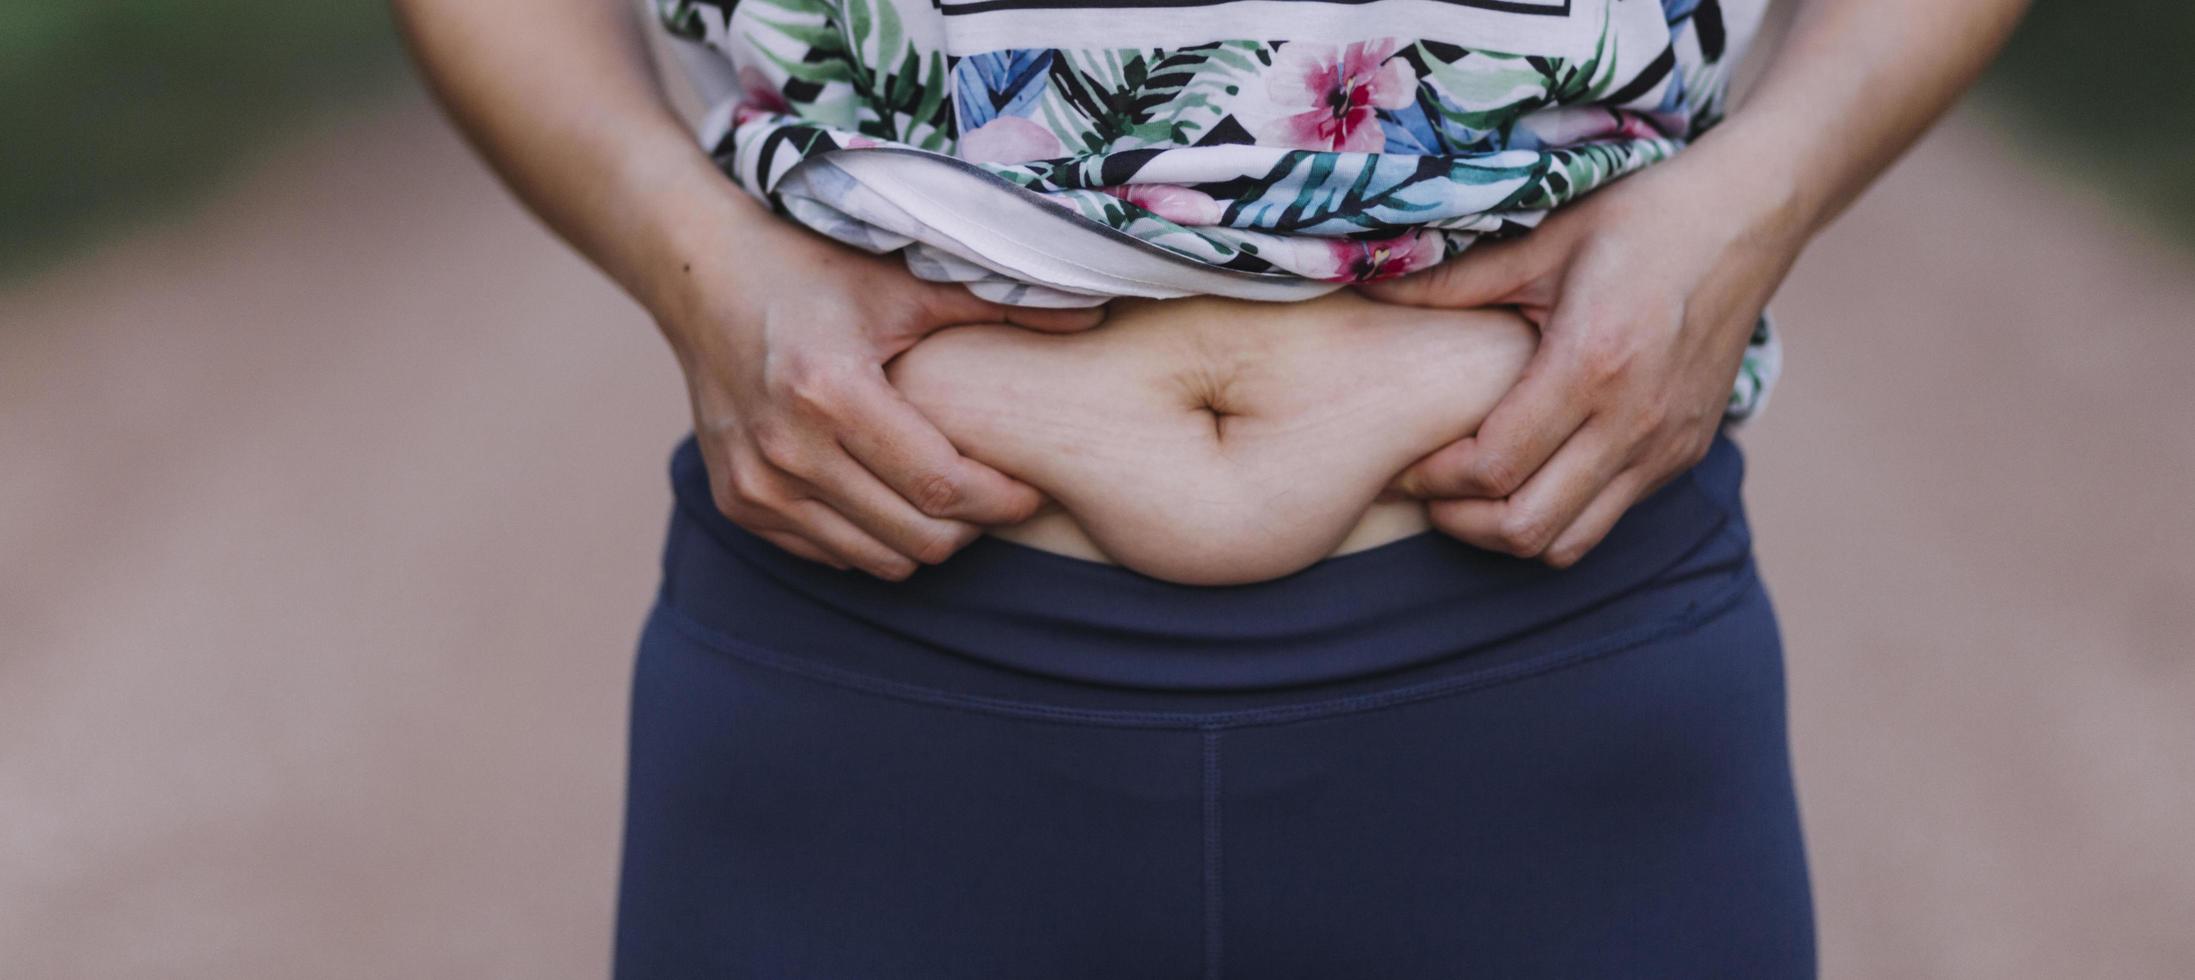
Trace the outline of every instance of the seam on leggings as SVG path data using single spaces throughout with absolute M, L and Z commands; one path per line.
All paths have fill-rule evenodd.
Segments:
M 1079 709 L 979 695 L 961 694 L 804 662 L 718 633 L 670 604 L 659 601 L 653 613 L 692 641 L 755 665 L 878 696 L 974 713 L 1076 724 L 1134 728 L 1215 729 L 1279 724 L 1401 705 L 1510 683 L 1569 668 L 1697 629 L 1737 603 L 1757 581 L 1757 569 L 1749 560 L 1723 589 L 1667 617 L 1473 673 L 1386 690 L 1303 703 L 1200 712 L 1117 709 Z
M 1221 806 L 1220 729 L 1207 727 L 1202 730 L 1202 784 L 1203 874 L 1204 980 L 1220 980 L 1223 974 L 1222 943 L 1224 917 L 1222 913 L 1223 882 Z

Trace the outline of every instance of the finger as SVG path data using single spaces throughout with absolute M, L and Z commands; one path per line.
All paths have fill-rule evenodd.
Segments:
M 1046 332 L 1075 332 L 1095 327 L 1106 318 L 1107 308 L 1102 305 L 1088 307 L 1058 308 L 1015 306 L 981 299 L 959 283 L 937 283 L 928 303 L 929 322 L 939 324 L 1002 322 Z
M 1407 495 L 1421 498 L 1506 497 L 1517 491 L 1584 422 L 1589 411 L 1580 372 L 1543 344 L 1518 382 L 1498 401 L 1474 435 L 1444 447 L 1414 464 L 1397 477 L 1395 487 Z
M 712 451 L 710 442 L 703 442 L 705 463 L 716 455 L 743 460 L 740 465 L 712 464 L 710 485 L 716 509 L 735 524 L 797 556 L 845 570 L 852 564 L 826 541 L 812 537 L 795 512 L 794 478 L 754 455 L 736 449 Z
M 1357 291 L 1381 302 L 1403 305 L 1448 308 L 1466 308 L 1511 303 L 1540 274 L 1543 261 L 1540 251 L 1529 248 L 1530 238 L 1477 243 L 1453 259 L 1401 277 L 1355 284 Z
M 710 460 L 727 455 L 743 455 L 736 450 L 716 450 L 716 441 L 702 442 L 702 463 L 709 467 L 709 493 L 718 513 L 726 519 L 791 554 L 844 571 L 848 564 L 820 545 L 801 537 L 786 514 L 786 501 L 790 501 L 790 478 L 785 472 L 752 457 L 739 471 Z
M 1068 333 L 1090 329 L 1102 323 L 1109 314 L 1105 306 L 1073 308 L 1045 308 L 1014 306 L 1003 306 L 1001 316 L 1004 321 L 1021 327 L 1052 333 Z
M 1518 491 L 1510 495 L 1500 534 L 1509 552 L 1524 557 L 1541 556 L 1619 474 L 1631 464 L 1633 446 L 1615 437 L 1611 428 L 1589 422 L 1561 447 Z
M 1450 499 L 1435 499 L 1427 502 L 1428 517 L 1439 530 L 1475 547 L 1490 551 L 1504 551 L 1498 532 L 1507 506 L 1507 500 L 1463 497 Z
M 925 515 L 850 456 L 841 455 L 807 480 L 811 493 L 873 537 L 899 553 L 924 564 L 936 564 L 945 560 L 980 534 L 980 528 L 966 522 L 941 519 Z
M 1555 568 L 1568 568 L 1579 561 L 1603 540 L 1625 513 L 1651 491 L 1641 469 L 1631 468 L 1617 475 L 1543 553 L 1542 559 Z
M 831 507 L 818 500 L 806 499 L 790 502 L 782 513 L 800 537 L 816 544 L 844 563 L 874 576 L 893 581 L 904 580 L 918 568 L 914 560 L 888 547 L 871 535 L 857 527 Z
M 1387 490 L 1403 497 L 1416 499 L 1466 497 L 1463 480 L 1466 464 L 1476 450 L 1476 436 L 1468 436 L 1443 446 L 1407 467 L 1389 483 Z
M 1625 465 L 1624 457 L 1593 429 L 1584 429 L 1549 460 L 1517 494 L 1498 500 L 1467 497 L 1453 500 L 1434 500 L 1428 507 L 1436 526 L 1476 546 L 1524 558 L 1540 557 Z
M 875 382 L 856 385 L 847 392 L 839 442 L 856 460 L 924 515 L 990 526 L 1019 523 L 1035 513 L 1042 499 L 1035 489 L 960 454 L 937 428 L 884 380 L 880 371 Z

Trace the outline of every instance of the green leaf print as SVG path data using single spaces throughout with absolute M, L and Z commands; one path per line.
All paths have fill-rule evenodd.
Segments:
M 1539 192 L 1518 202 L 1528 208 L 1548 208 L 1560 206 L 1591 190 L 1667 157 L 1676 147 L 1667 141 L 1624 141 L 1592 143 L 1549 151 L 1550 165 L 1549 175 L 1539 186 Z
M 841 60 L 832 60 L 812 62 L 787 59 L 775 52 L 766 50 L 761 53 L 776 67 L 792 78 L 821 85 L 853 81 L 854 73 L 850 64 Z
M 843 51 L 843 40 L 837 28 L 829 22 L 813 24 L 785 23 L 758 18 L 758 22 L 777 34 L 795 42 L 803 48 L 814 51 L 833 52 Z
M 706 27 L 696 6 L 689 0 L 657 0 L 655 7 L 658 22 L 671 34 L 691 40 L 698 40 L 705 36 Z
M 1053 132 L 1072 133 L 1089 152 L 1101 153 L 1154 145 L 1189 144 L 1224 116 L 1223 103 L 1257 70 L 1251 53 L 1259 46 L 1254 42 L 1220 42 L 1171 50 L 1068 50 L 1056 52 L 1051 68 L 1051 83 L 1042 108 Z
M 1428 87 L 1444 96 L 1437 105 L 1440 115 L 1453 125 L 1479 134 L 1503 129 L 1519 116 L 1547 102 L 1549 77 L 1522 57 L 1466 52 L 1463 57 L 1452 62 L 1439 59 L 1421 43 L 1417 49 Z

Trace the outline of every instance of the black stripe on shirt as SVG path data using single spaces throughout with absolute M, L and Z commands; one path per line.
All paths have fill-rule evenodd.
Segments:
M 1673 47 L 1666 47 L 1651 64 L 1629 83 L 1600 101 L 1612 106 L 1623 106 L 1644 95 L 1665 79 L 1675 68 L 1675 52 Z
M 1692 18 L 1703 57 L 1711 62 L 1723 58 L 1727 44 L 1727 31 L 1718 0 L 1704 0 L 1694 13 Z

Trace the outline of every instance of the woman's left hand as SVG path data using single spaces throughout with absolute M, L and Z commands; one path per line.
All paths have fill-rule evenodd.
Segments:
M 1429 501 L 1432 520 L 1442 530 L 1470 544 L 1567 568 L 1600 542 L 1630 506 L 1703 458 L 1719 426 L 1752 328 L 1809 236 L 1782 188 L 1743 159 L 1693 155 L 1705 145 L 1603 188 L 1552 213 L 1536 230 L 1518 239 L 1479 244 L 1450 262 L 1399 279 L 1361 284 L 1359 291 L 1382 302 L 1444 308 L 1513 305 L 1540 327 L 1541 341 L 1523 376 L 1492 411 L 1477 433 L 1431 453 L 1397 476 L 1393 490 Z

